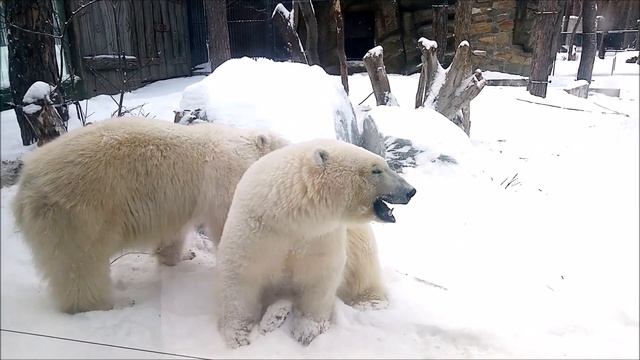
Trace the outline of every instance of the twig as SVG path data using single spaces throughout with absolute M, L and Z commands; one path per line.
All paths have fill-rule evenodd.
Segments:
M 546 106 L 551 107 L 568 110 L 585 112 L 589 113 L 593 113 L 595 112 L 591 111 L 583 109 L 567 107 L 560 106 L 551 104 L 547 104 L 528 100 L 523 99 L 519 98 L 514 98 L 517 100 L 529 103 Z M 599 112 L 602 114 L 615 114 L 617 113 L 607 112 Z
M 625 113 L 619 112 L 613 109 L 611 109 L 609 108 L 594 102 L 592 103 L 606 110 L 608 110 L 614 113 L 614 114 L 621 115 L 626 117 L 630 117 L 631 116 Z
M 414 280 L 425 284 L 431 286 L 432 286 L 445 291 L 447 291 L 449 290 L 445 287 L 428 281 L 414 276 L 412 276 L 406 273 L 401 272 L 397 270 L 395 270 L 396 272 L 405 276 L 410 277 Z
M 111 265 L 118 260 L 123 257 L 127 255 L 134 254 L 139 254 L 152 255 L 151 253 L 143 252 L 129 252 L 122 254 L 117 257 L 110 262 L 110 266 Z
M 370 96 L 374 94 L 374 92 L 371 92 L 366 98 L 361 101 L 358 105 L 362 105 Z

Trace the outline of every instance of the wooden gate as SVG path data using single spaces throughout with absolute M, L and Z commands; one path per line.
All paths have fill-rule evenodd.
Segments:
M 186 0 L 103 0 L 93 4 L 77 15 L 73 22 L 73 63 L 83 81 L 85 93 L 89 96 L 108 93 L 116 93 L 123 85 L 123 77 L 127 78 L 125 89 L 131 90 L 151 81 L 189 75 L 191 66 L 187 22 Z M 73 0 L 68 2 L 71 10 L 76 9 L 82 4 L 83 0 Z M 128 57 L 123 65 L 118 58 L 118 49 Z M 126 77 L 120 69 L 126 69 Z

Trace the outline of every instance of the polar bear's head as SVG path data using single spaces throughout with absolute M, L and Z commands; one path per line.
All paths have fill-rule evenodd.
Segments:
M 416 189 L 390 168 L 383 158 L 369 151 L 351 144 L 339 141 L 331 141 L 317 144 L 312 153 L 313 163 L 317 169 L 308 174 L 317 178 L 317 184 L 322 187 L 316 190 L 324 192 L 335 201 L 343 205 L 344 215 L 348 221 L 360 222 L 365 221 L 396 222 L 391 210 L 387 204 L 407 204 L 416 193 Z

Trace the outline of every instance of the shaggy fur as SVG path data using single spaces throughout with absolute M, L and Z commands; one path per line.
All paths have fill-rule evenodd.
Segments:
M 252 165 L 242 177 L 236 189 L 218 253 L 218 277 L 221 331 L 229 347 L 248 345 L 250 332 L 273 297 L 286 296 L 293 300 L 293 316 L 292 335 L 303 344 L 308 344 L 318 335 L 327 330 L 347 258 L 347 228 L 352 225 L 361 226 L 377 218 L 374 211 L 374 202 L 382 196 L 402 198 L 405 204 L 416 191 L 389 168 L 383 158 L 359 147 L 339 141 L 316 140 L 288 146 L 268 154 Z M 346 283 L 352 283 L 359 289 L 359 282 L 346 279 Z M 354 267 L 363 266 L 357 260 Z M 373 263 L 377 268 L 377 258 Z
M 48 282 L 54 298 L 61 310 L 69 313 L 112 308 L 109 258 L 120 250 L 133 247 L 157 248 L 160 262 L 169 265 L 177 263 L 182 258 L 182 245 L 185 234 L 196 226 L 204 225 L 215 242 L 219 240 L 236 185 L 247 168 L 260 157 L 285 145 L 286 141 L 270 133 L 239 129 L 213 124 L 187 126 L 141 118 L 110 119 L 73 131 L 38 149 L 26 157 L 23 171 L 13 205 L 16 222 L 32 252 L 36 265 Z

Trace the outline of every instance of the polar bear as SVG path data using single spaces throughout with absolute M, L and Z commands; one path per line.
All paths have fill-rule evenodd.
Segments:
M 259 158 L 272 151 L 288 144 L 283 138 L 269 132 L 235 128 L 215 124 L 181 125 L 163 121 L 132 117 L 107 120 L 73 131 L 34 151 L 26 157 L 17 193 L 13 205 L 16 222 L 32 252 L 36 266 L 47 280 L 54 299 L 62 311 L 71 313 L 112 308 L 109 259 L 117 252 L 129 247 L 151 247 L 156 249 L 161 263 L 174 266 L 181 258 L 184 235 L 196 226 L 204 225 L 215 242 L 220 237 L 236 184 L 249 166 Z
M 347 227 L 351 225 L 366 225 L 369 221 L 395 222 L 395 218 L 386 203 L 406 204 L 417 191 L 390 168 L 383 158 L 357 146 L 336 140 L 313 140 L 287 146 L 266 155 L 249 167 L 236 188 L 218 252 L 217 291 L 219 298 L 219 325 L 222 334 L 230 348 L 250 344 L 249 335 L 266 307 L 274 298 L 289 297 L 293 302 L 292 336 L 306 346 L 318 335 L 327 330 L 347 258 Z

